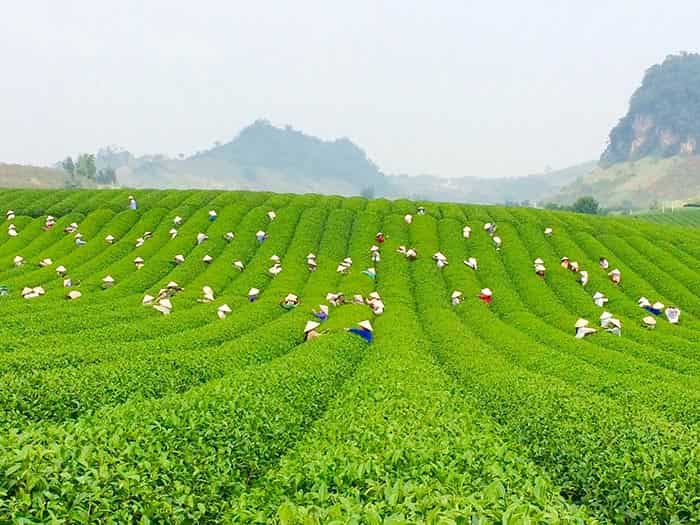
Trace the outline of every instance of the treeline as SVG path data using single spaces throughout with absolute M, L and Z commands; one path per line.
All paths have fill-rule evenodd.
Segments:
M 70 155 L 60 163 L 62 169 L 69 174 L 71 178 L 67 186 L 76 188 L 80 186 L 78 178 L 84 178 L 98 184 L 113 185 L 117 185 L 116 173 L 114 169 L 110 167 L 97 169 L 95 159 L 95 155 L 90 153 L 84 153 L 78 155 L 75 161 Z

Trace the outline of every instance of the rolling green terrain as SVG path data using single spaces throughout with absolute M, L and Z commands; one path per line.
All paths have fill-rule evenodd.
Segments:
M 138 211 L 127 209 L 127 190 L 0 190 L 0 285 L 8 286 L 8 295 L 0 298 L 0 523 L 456 523 L 698 523 L 700 509 L 700 229 L 528 209 L 433 203 L 419 216 L 414 202 L 264 193 L 205 191 L 137 191 Z M 376 318 L 365 304 L 332 305 L 320 337 L 304 343 L 303 328 L 330 291 L 352 295 L 379 292 L 387 308 Z M 591 298 L 597 290 L 608 295 L 607 309 L 623 322 L 621 338 L 601 330 L 586 339 L 574 339 L 574 324 L 581 316 L 597 327 L 601 312 Z M 662 314 L 654 330 L 642 328 L 639 296 L 682 308 L 681 323 L 672 326 Z M 172 280 L 184 289 L 173 297 L 170 316 L 142 303 L 145 294 L 155 295 Z M 386 234 L 375 281 L 361 272 L 371 265 L 369 251 L 379 230 Z M 591 276 L 585 288 L 558 261 L 566 254 Z M 372 345 L 343 329 L 369 319 L 375 328 Z M 622 272 L 621 286 L 613 286 L 597 261 L 601 255 Z M 495 221 L 504 246 L 497 252 L 482 224 Z M 278 304 L 290 292 L 300 295 L 301 305 L 288 312 Z M 64 228 L 74 221 L 87 244 L 80 247 Z M 273 279 L 267 272 L 274 254 L 280 256 L 283 271 Z M 533 259 L 541 257 L 548 269 L 544 280 L 533 274 Z M 419 255 L 413 263 L 396 251 L 400 245 L 415 247 Z M 43 296 L 23 300 L 23 287 L 44 287 Z M 345 256 L 354 260 L 346 276 L 335 270 Z M 476 297 L 485 286 L 494 291 L 490 306 Z M 56 270 L 61 264 L 75 285 L 68 290 Z M 440 270 L 431 257 L 440 250 L 450 263 Z M 318 271 L 307 271 L 307 253 L 317 253 Z M 201 302 L 203 286 L 214 289 L 214 302 Z M 169 234 L 175 216 L 184 218 L 174 239 Z M 476 272 L 461 262 L 471 255 L 479 260 Z M 246 295 L 252 286 L 260 290 L 259 300 L 250 303 Z M 452 291 L 463 291 L 464 302 L 451 306 Z M 233 311 L 222 320 L 216 315 L 222 303 Z M 44 229 L 48 214 L 58 219 L 54 228 Z M 269 233 L 264 243 L 255 240 L 258 229 Z M 82 297 L 66 301 L 68 291 L 81 291 Z M 474 229 L 469 240 L 462 235 L 465 224 Z M 18 236 L 8 236 L 8 222 L 14 223 Z M 114 285 L 104 290 L 104 277 L 112 276 Z M 208 210 L 217 210 L 218 219 L 209 222 Z M 16 211 L 15 219 L 5 221 L 7 209 Z M 135 247 L 146 231 L 154 235 Z M 197 245 L 199 232 L 209 237 Z
M 689 207 L 687 208 L 677 208 L 672 211 L 670 209 L 664 213 L 658 211 L 636 215 L 633 217 L 636 219 L 641 219 L 658 223 L 681 226 L 700 226 L 700 208 L 694 207 Z

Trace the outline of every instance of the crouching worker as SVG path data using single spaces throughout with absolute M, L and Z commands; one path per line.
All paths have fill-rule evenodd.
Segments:
M 596 332 L 596 329 L 592 328 L 587 325 L 589 324 L 588 320 L 580 318 L 576 321 L 575 326 L 575 336 L 577 339 L 581 339 Z
M 304 331 L 304 336 L 303 338 L 304 342 L 320 337 L 321 333 L 316 330 L 320 325 L 320 323 L 312 321 L 308 321 L 305 326 Z
M 356 327 L 345 329 L 349 332 L 361 337 L 368 343 L 372 343 L 373 339 L 373 328 L 371 324 L 367 319 L 358 323 Z
M 318 311 L 312 310 L 313 315 L 322 322 L 326 321 L 328 318 L 329 311 L 329 307 L 326 305 L 319 305 L 319 309 Z
M 493 295 L 492 291 L 488 288 L 484 288 L 478 296 L 478 298 L 488 305 L 490 305 L 492 301 L 492 295 Z
M 289 293 L 279 304 L 286 310 L 292 310 L 299 305 L 299 298 L 295 294 Z

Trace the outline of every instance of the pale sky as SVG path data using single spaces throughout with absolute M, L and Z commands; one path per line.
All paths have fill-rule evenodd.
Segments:
M 384 172 L 452 176 L 515 176 L 540 171 L 547 165 L 558 168 L 599 157 L 611 127 L 626 112 L 628 100 L 647 67 L 680 50 L 697 51 L 700 46 L 700 1 L 692 0 L 491 1 L 286 1 L 74 0 L 2 0 L 0 23 L 0 161 L 47 165 L 76 152 L 92 151 L 112 143 L 136 153 L 187 154 L 233 138 L 244 127 L 259 117 L 328 139 L 346 136 L 362 147 Z

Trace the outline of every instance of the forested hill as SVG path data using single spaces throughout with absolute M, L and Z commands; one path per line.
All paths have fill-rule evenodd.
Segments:
M 610 132 L 609 143 L 601 158 L 601 164 L 606 165 L 628 161 L 634 161 L 646 157 L 668 157 L 681 154 L 685 155 L 696 154 L 700 143 L 700 54 L 680 53 L 682 54 L 668 56 L 663 63 L 652 66 L 646 71 L 641 85 L 635 92 L 631 98 L 628 112 Z

